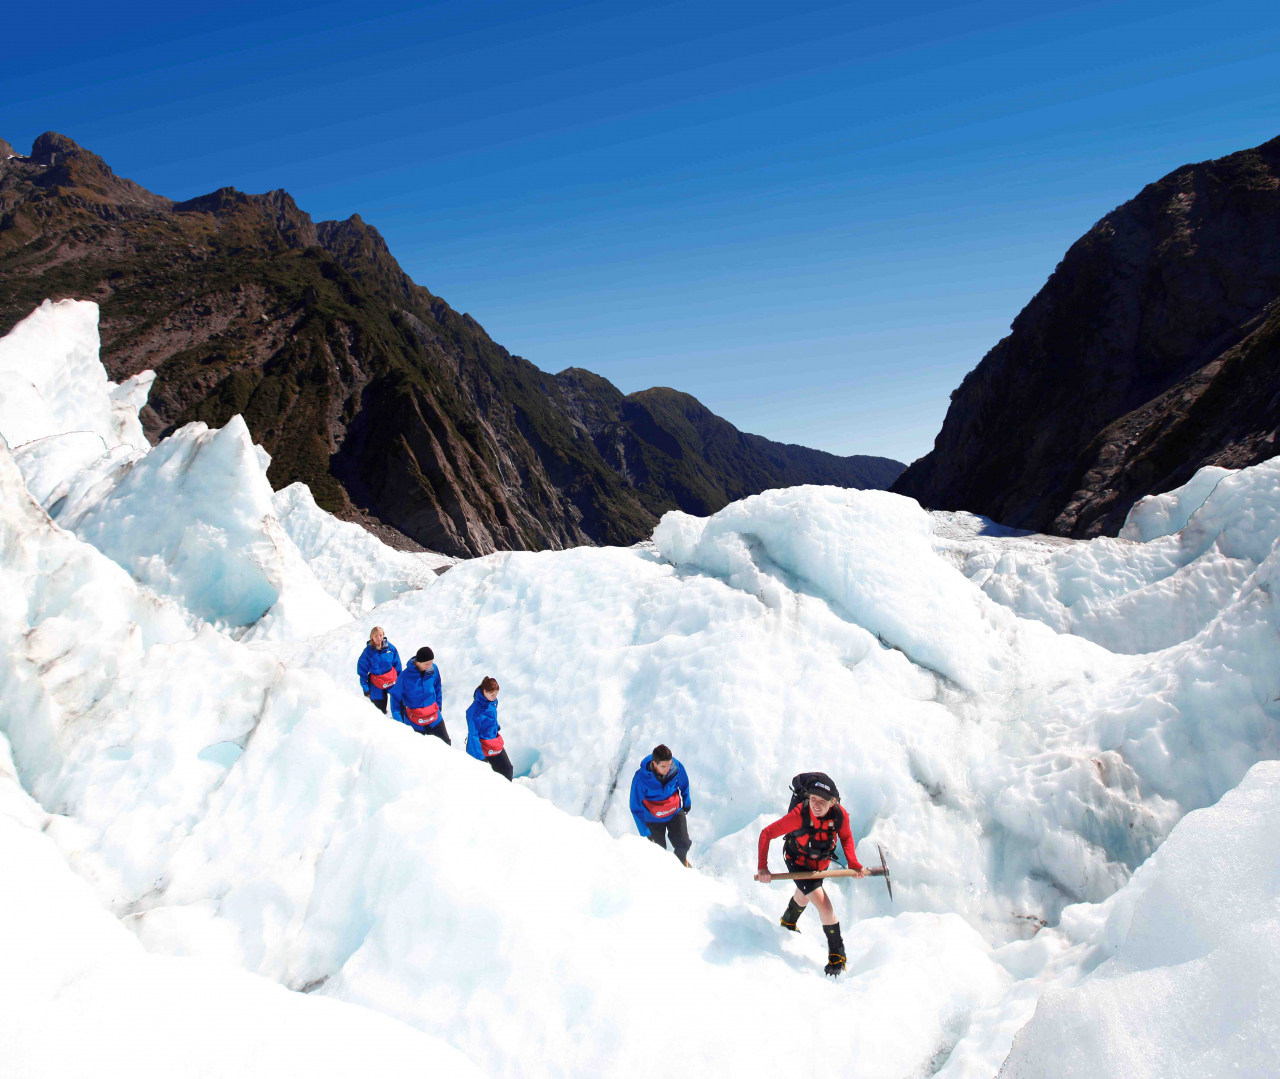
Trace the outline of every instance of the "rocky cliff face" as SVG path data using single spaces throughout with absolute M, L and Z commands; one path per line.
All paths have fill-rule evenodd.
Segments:
M 1115 535 L 1136 499 L 1178 486 L 1204 465 L 1244 466 L 1274 456 L 1280 408 L 1280 138 L 1253 149 L 1174 171 L 1099 221 L 1068 252 L 1040 292 L 1016 318 L 1010 334 L 993 348 L 956 390 L 933 451 L 910 466 L 891 488 L 934 508 L 972 510 L 1016 526 L 1067 536 Z
M 670 388 L 658 387 L 624 396 L 605 379 L 584 370 L 570 368 L 555 377 L 566 397 L 574 423 L 591 439 L 600 455 L 637 493 L 646 506 L 656 514 L 677 508 L 699 516 L 711 514 L 728 503 L 763 490 L 812 483 L 867 489 L 887 489 L 904 467 L 889 459 L 863 456 L 841 457 L 744 433 L 714 414 L 693 397 Z
M 710 513 L 731 499 L 772 486 L 809 482 L 884 487 L 903 467 L 884 458 L 843 458 L 744 435 L 685 395 L 659 389 L 625 397 L 605 380 L 577 370 L 553 377 L 494 343 L 475 320 L 454 310 L 402 272 L 380 235 L 359 218 L 315 223 L 282 190 L 253 196 L 228 188 L 178 204 L 115 175 L 103 160 L 59 134 L 37 138 L 29 157 L 0 155 L 0 333 L 48 297 L 89 299 L 100 303 L 103 364 L 117 381 L 148 367 L 159 374 L 143 419 L 153 440 L 194 419 L 220 425 L 239 412 L 274 459 L 268 476 L 277 488 L 298 480 L 308 483 L 319 504 L 403 547 L 420 545 L 463 557 L 504 549 L 552 549 L 591 543 L 631 543 L 646 536 L 666 508 Z

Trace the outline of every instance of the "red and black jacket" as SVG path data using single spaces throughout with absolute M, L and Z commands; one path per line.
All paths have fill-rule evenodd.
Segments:
M 837 802 L 823 818 L 813 819 L 806 799 L 783 817 L 762 829 L 759 841 L 758 859 L 760 872 L 767 872 L 769 845 L 774 838 L 785 835 L 784 858 L 792 870 L 823 870 L 827 868 L 839 840 L 851 869 L 861 869 L 848 821 L 848 815 Z

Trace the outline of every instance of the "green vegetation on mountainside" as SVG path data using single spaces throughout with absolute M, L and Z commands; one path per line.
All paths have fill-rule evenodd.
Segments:
M 885 487 L 902 466 L 876 458 L 839 458 L 742 434 L 686 395 L 660 389 L 625 397 L 597 375 L 593 390 L 620 404 L 612 420 L 621 450 L 579 416 L 572 388 L 493 342 L 476 322 L 405 276 L 377 232 L 359 218 L 315 224 L 282 190 L 253 196 L 227 188 L 178 204 L 115 176 L 102 160 L 58 134 L 38 138 L 31 156 L 0 162 L 0 332 L 4 332 L 46 298 L 86 298 L 99 303 L 103 362 L 115 380 L 151 367 L 158 376 L 142 420 L 154 439 L 196 419 L 218 427 L 238 412 L 273 459 L 267 476 L 275 487 L 304 481 L 322 507 L 344 516 L 389 526 L 414 542 L 453 554 L 480 554 L 497 549 L 547 549 L 591 542 L 629 544 L 646 536 L 667 508 L 706 514 L 745 494 L 786 483 L 830 482 Z M 806 465 L 792 460 L 798 452 L 815 458 Z

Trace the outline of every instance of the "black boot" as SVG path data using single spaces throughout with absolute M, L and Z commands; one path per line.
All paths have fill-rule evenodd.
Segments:
M 829 950 L 829 961 L 824 970 L 826 974 L 832 977 L 837 977 L 844 972 L 846 964 L 846 956 L 839 923 L 834 923 L 829 925 L 823 924 L 823 930 L 827 937 Z
M 787 908 L 780 920 L 781 926 L 789 930 L 798 932 L 798 928 L 797 923 L 799 918 L 804 912 L 806 908 L 798 905 L 793 897 L 789 901 Z

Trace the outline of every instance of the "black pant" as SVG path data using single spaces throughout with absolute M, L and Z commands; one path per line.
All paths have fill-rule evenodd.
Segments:
M 414 727 L 420 734 L 427 735 L 431 735 L 440 738 L 447 745 L 451 745 L 451 740 L 446 728 L 444 721 L 441 720 L 433 726 L 426 728 L 420 728 Z
M 384 696 L 379 699 L 374 699 L 370 696 L 369 698 L 372 704 L 384 714 L 387 714 L 388 698 L 384 693 Z
M 663 822 L 649 824 L 650 840 L 666 849 L 667 847 L 667 835 L 671 837 L 671 845 L 676 857 L 684 864 L 691 842 L 688 831 L 686 814 L 681 812 Z
M 513 766 L 508 756 L 507 752 L 503 749 L 498 754 L 485 758 L 493 771 L 501 775 L 510 782 L 513 780 Z
M 825 878 L 795 880 L 791 882 L 798 888 L 803 895 L 807 896 L 818 889 L 823 887 L 825 883 Z M 811 867 L 784 857 L 784 864 L 789 872 L 810 872 L 815 870 Z

